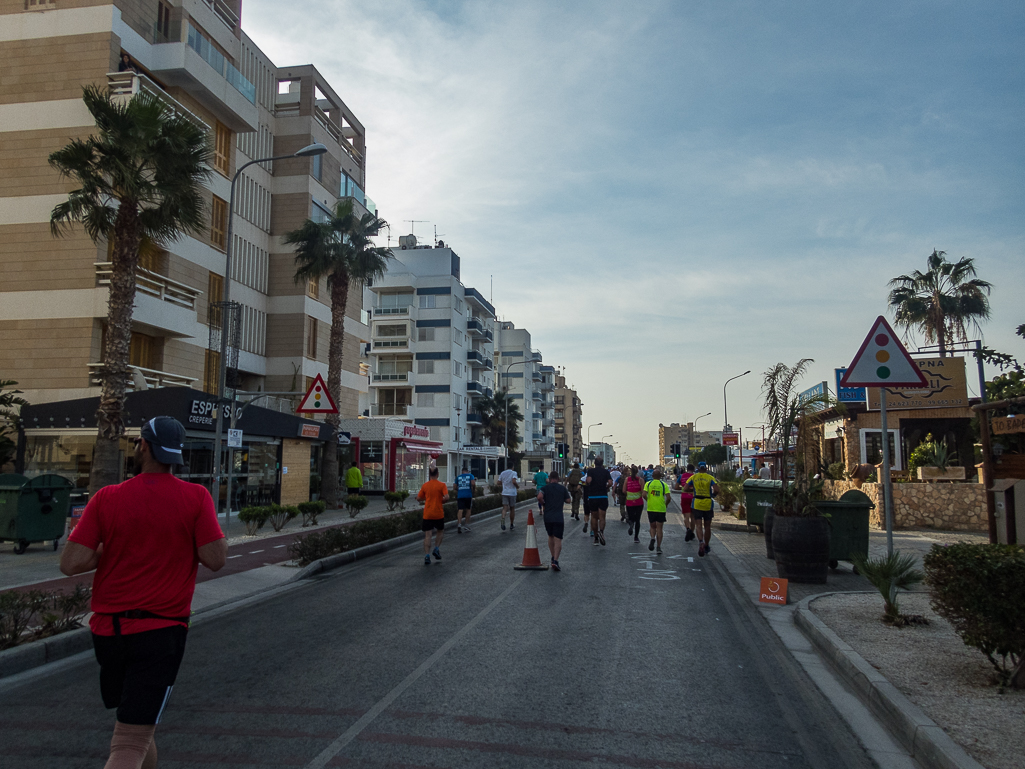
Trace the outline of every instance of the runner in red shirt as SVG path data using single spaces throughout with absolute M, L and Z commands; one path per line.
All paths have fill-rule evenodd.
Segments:
M 424 534 L 424 564 L 428 567 L 431 563 L 431 554 L 440 561 L 442 556 L 439 549 L 443 539 L 445 525 L 443 503 L 448 497 L 448 487 L 438 479 L 439 472 L 437 467 L 432 467 L 429 472 L 429 480 L 421 488 L 417 496 L 418 501 L 424 502 L 424 508 L 422 530 Z M 435 532 L 435 546 L 432 554 L 431 547 L 431 532 Z
M 695 466 L 692 464 L 688 464 L 685 472 L 681 473 L 678 479 L 677 488 L 681 490 L 680 503 L 686 530 L 685 541 L 690 541 L 695 538 L 694 527 L 694 520 L 692 506 L 694 495 L 685 490 L 688 480 L 695 472 Z
M 118 708 L 107 768 L 157 766 L 154 733 L 174 683 L 184 652 L 197 570 L 200 563 L 217 572 L 226 561 L 227 544 L 218 523 L 210 495 L 204 487 L 174 478 L 170 466 L 182 464 L 183 426 L 171 417 L 155 417 L 147 422 L 135 442 L 135 477 L 118 485 L 104 487 L 93 495 L 61 556 L 60 570 L 69 577 L 95 569 L 91 607 L 94 613 L 90 621 L 96 657 L 100 665 L 101 695 L 106 708 Z

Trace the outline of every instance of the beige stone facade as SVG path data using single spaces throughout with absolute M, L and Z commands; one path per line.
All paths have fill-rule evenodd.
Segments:
M 988 526 L 984 486 L 978 483 L 955 483 L 943 482 L 911 483 L 899 482 L 893 484 L 894 528 L 922 527 L 949 530 L 980 531 L 987 530 Z M 883 518 L 882 483 L 864 483 L 860 488 L 874 503 L 875 507 L 870 514 L 870 524 L 878 529 L 886 526 Z M 825 496 L 830 499 L 838 499 L 847 491 L 856 487 L 853 481 L 826 481 L 824 487 Z
M 564 467 L 569 467 L 568 463 L 574 458 L 582 458 L 584 451 L 582 433 L 582 402 L 578 396 L 577 391 L 567 385 L 565 377 L 560 374 L 555 376 L 554 401 L 554 435 L 557 443 L 565 443 L 568 447 L 568 454 L 565 458 Z

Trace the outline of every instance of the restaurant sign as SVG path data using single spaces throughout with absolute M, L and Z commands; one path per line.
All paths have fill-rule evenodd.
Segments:
M 887 388 L 887 410 L 942 408 L 965 408 L 969 405 L 966 378 L 965 359 L 961 357 L 937 357 L 918 359 L 914 361 L 928 382 L 928 388 Z M 868 410 L 878 410 L 880 405 L 879 387 L 868 388 Z
M 1021 433 L 1025 432 L 1025 415 L 1015 415 L 1017 416 L 995 417 L 992 422 L 993 434 L 1006 434 Z

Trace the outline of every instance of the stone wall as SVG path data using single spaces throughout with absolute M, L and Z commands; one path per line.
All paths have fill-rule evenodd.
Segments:
M 951 483 L 943 482 L 909 483 L 898 482 L 893 484 L 894 528 L 921 527 L 949 530 L 984 531 L 988 528 L 984 486 L 977 483 Z M 870 524 L 874 527 L 883 528 L 882 483 L 864 483 L 860 490 L 866 494 L 876 506 L 870 513 Z M 826 481 L 824 487 L 825 496 L 829 499 L 838 499 L 847 491 L 856 487 L 853 481 Z

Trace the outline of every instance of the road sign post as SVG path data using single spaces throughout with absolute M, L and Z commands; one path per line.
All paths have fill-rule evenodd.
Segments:
M 928 382 L 899 340 L 883 316 L 879 316 L 852 362 L 839 382 L 843 387 L 878 387 L 880 392 L 880 411 L 882 450 L 882 476 L 884 517 L 887 535 L 887 551 L 890 556 L 893 552 L 893 522 L 891 461 L 887 415 L 887 387 L 928 387 Z

